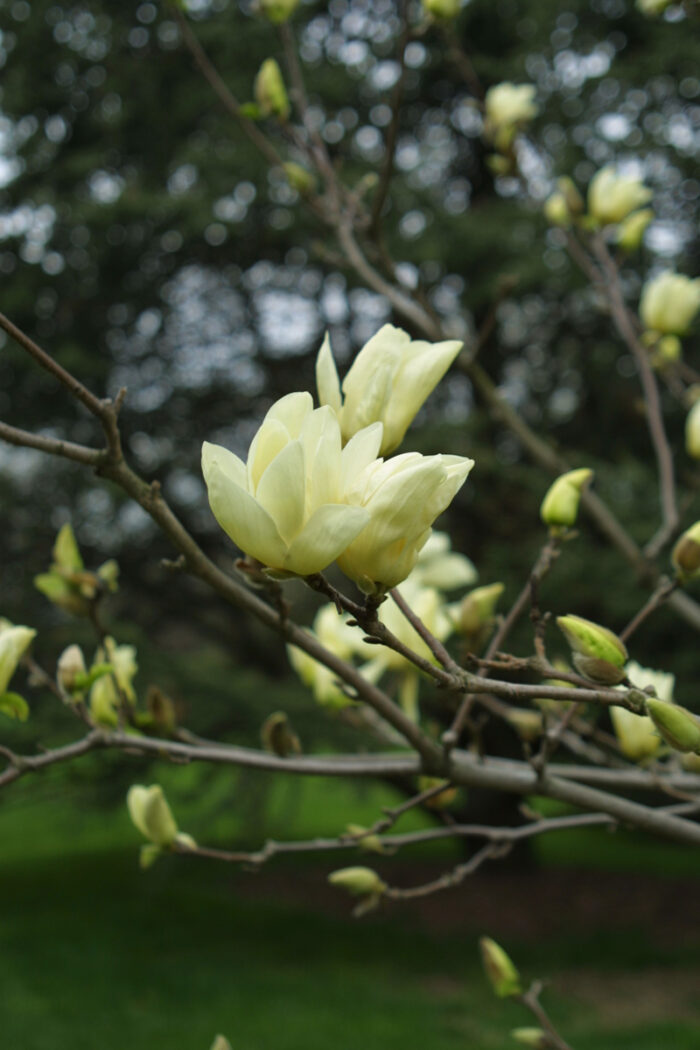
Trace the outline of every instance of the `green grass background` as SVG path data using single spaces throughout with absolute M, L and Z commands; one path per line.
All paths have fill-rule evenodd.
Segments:
M 520 894 L 520 875 L 479 877 L 479 899 L 470 881 L 421 912 L 407 904 L 358 922 L 351 918 L 349 902 L 326 886 L 326 872 L 347 863 L 368 863 L 350 853 L 274 864 L 261 875 L 245 874 L 226 865 L 168 856 L 146 873 L 137 868 L 139 840 L 122 805 L 105 809 L 97 787 L 86 791 L 53 769 L 44 777 L 17 783 L 0 803 L 0 1033 L 2 1050 L 208 1050 L 216 1031 L 226 1033 L 235 1050 L 492 1050 L 514 1046 L 508 1030 L 532 1022 L 517 1005 L 494 1000 L 479 969 L 476 939 L 483 930 L 479 901 L 505 890 Z M 575 1050 L 696 1050 L 700 1042 L 700 929 L 665 938 L 658 927 L 621 929 L 615 921 L 571 928 L 565 907 L 559 917 L 549 915 L 539 935 L 537 918 L 499 936 L 527 977 L 553 977 L 544 1001 Z M 148 778 L 165 784 L 182 826 L 205 843 L 260 840 L 255 793 L 264 801 L 265 833 L 289 836 L 339 832 L 349 820 L 369 823 L 393 797 L 389 790 L 325 781 L 240 777 L 232 793 L 230 776 L 210 779 L 196 767 L 152 769 Z M 689 852 L 626 836 L 594 831 L 542 840 L 538 860 L 550 879 L 555 865 L 565 885 L 569 870 L 590 866 L 616 868 L 633 885 L 638 872 L 655 868 L 671 908 L 683 909 L 677 887 L 685 887 L 694 864 Z M 370 860 L 402 885 L 421 880 L 415 853 L 398 861 Z M 430 864 L 450 864 L 453 847 L 429 854 Z M 529 908 L 525 889 L 514 910 Z M 404 827 L 415 826 L 425 818 L 409 815 Z M 590 873 L 591 893 L 604 874 Z M 537 875 L 529 872 L 522 886 L 536 885 Z

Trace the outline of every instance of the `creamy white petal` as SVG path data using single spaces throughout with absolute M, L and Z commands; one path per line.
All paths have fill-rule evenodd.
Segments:
M 266 415 L 264 423 L 272 420 L 276 420 L 284 425 L 293 439 L 299 436 L 305 418 L 313 409 L 313 397 L 308 391 L 290 393 L 273 404 Z
M 330 406 L 336 413 L 340 413 L 342 402 L 339 379 L 331 348 L 329 335 L 326 333 L 320 350 L 317 356 L 315 370 L 319 404 Z
M 309 415 L 304 422 L 300 436 L 300 440 L 304 450 L 307 493 L 306 513 L 309 517 L 316 508 L 324 504 L 339 502 L 339 484 L 341 457 L 341 437 L 339 424 L 335 414 L 330 406 L 323 406 Z
M 231 482 L 218 467 L 213 466 L 207 483 L 210 506 L 220 526 L 240 549 L 270 567 L 282 568 L 287 548 L 270 516 L 247 491 Z
M 261 478 L 270 463 L 292 439 L 286 426 L 279 420 L 271 419 L 264 422 L 255 434 L 249 450 L 247 463 L 248 489 L 254 496 Z
M 240 487 L 247 488 L 247 471 L 246 466 L 241 459 L 225 448 L 205 441 L 202 447 L 202 470 L 206 483 L 213 465 L 217 466 L 228 478 Z
M 354 382 L 346 393 L 345 401 L 341 415 L 341 426 L 344 439 L 348 440 L 359 430 L 382 418 L 387 404 L 391 396 L 393 379 L 397 367 L 390 361 L 378 362 L 370 374 L 366 376 L 362 385 Z
M 317 509 L 300 534 L 290 546 L 284 567 L 303 576 L 321 571 L 334 561 L 338 556 L 358 535 L 366 525 L 369 519 L 369 513 L 362 508 L 343 505 L 327 505 Z
M 384 416 L 385 430 L 384 453 L 400 445 L 407 430 L 421 407 L 450 367 L 463 345 L 462 341 L 450 340 L 434 344 L 420 341 L 411 344 L 411 350 L 395 378 L 391 398 Z
M 383 435 L 383 426 L 381 422 L 377 422 L 357 432 L 348 442 L 342 452 L 341 457 L 340 491 L 344 492 L 357 481 L 364 470 L 377 458 Z
M 301 442 L 297 440 L 291 442 L 274 458 L 265 471 L 257 487 L 256 500 L 275 522 L 278 532 L 288 545 L 301 529 L 304 518 L 306 491 L 304 461 L 304 454 Z

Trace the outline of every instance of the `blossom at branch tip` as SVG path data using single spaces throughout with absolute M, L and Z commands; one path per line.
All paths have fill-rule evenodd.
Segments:
M 505 151 L 509 149 L 517 132 L 529 122 L 536 117 L 539 111 L 535 100 L 536 88 L 531 84 L 516 85 L 510 82 L 505 82 L 492 86 L 486 93 L 484 102 L 485 112 L 484 133 L 494 144 L 498 150 Z
M 588 193 L 588 213 L 602 225 L 621 223 L 628 215 L 647 204 L 652 197 L 652 190 L 645 186 L 639 176 L 619 174 L 614 165 L 607 165 L 596 173 L 589 184 Z
M 369 523 L 337 559 L 339 567 L 366 594 L 379 594 L 397 585 L 409 575 L 430 535 L 433 522 L 445 510 L 461 487 L 474 464 L 473 460 L 463 457 L 447 455 L 424 456 L 418 453 L 406 453 L 385 461 L 368 458 L 367 466 L 358 474 L 352 474 L 344 488 L 344 498 L 349 503 L 365 509 L 369 515 Z M 358 435 L 346 447 L 346 453 L 362 435 Z M 365 447 L 365 455 L 371 450 Z
M 29 647 L 36 634 L 36 630 L 25 626 L 16 626 L 3 619 L 0 623 L 0 695 L 4 694 L 10 681 L 21 659 Z
M 661 746 L 662 740 L 655 728 L 653 720 L 648 715 L 638 715 L 622 707 L 613 706 L 610 710 L 613 727 L 622 751 L 624 755 L 634 761 L 642 761 L 655 755 Z M 630 661 L 625 667 L 625 673 L 636 689 L 644 690 L 650 685 L 659 699 L 672 704 L 675 679 L 673 674 L 644 668 L 635 661 Z
M 341 387 L 328 336 L 324 340 L 316 360 L 316 378 L 319 402 L 332 408 L 338 418 L 344 442 L 369 424 L 379 421 L 385 427 L 379 452 L 383 456 L 397 448 L 418 411 L 455 359 L 463 344 L 457 339 L 432 344 L 424 341 L 413 341 L 406 332 L 387 323 L 362 348 L 346 375 Z
M 700 278 L 692 279 L 684 275 L 667 270 L 659 274 L 645 283 L 640 300 L 640 316 L 643 323 L 648 330 L 664 334 L 682 336 L 686 334 L 696 314 L 700 308 Z
M 545 496 L 540 509 L 540 516 L 543 522 L 554 531 L 569 528 L 575 524 L 577 518 L 581 494 L 593 477 L 593 471 L 588 468 L 579 468 L 565 473 L 559 476 L 550 487 Z
M 370 520 L 370 510 L 351 504 L 343 495 L 343 486 L 372 460 L 381 441 L 381 426 L 367 428 L 341 452 L 340 427 L 331 407 L 314 408 L 310 393 L 302 392 L 286 395 L 271 407 L 251 443 L 246 463 L 225 448 L 205 442 L 202 451 L 202 466 L 212 512 L 221 527 L 242 551 L 277 572 L 306 576 L 323 570 L 354 541 Z

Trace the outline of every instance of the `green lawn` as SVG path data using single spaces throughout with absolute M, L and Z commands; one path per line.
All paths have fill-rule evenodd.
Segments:
M 482 930 L 482 907 L 470 883 L 442 898 L 440 921 L 407 906 L 357 922 L 351 919 L 348 902 L 325 887 L 325 875 L 338 858 L 281 864 L 259 876 L 234 871 L 228 866 L 168 857 L 144 874 L 137 867 L 138 838 L 121 808 L 107 812 L 78 808 L 74 789 L 49 777 L 21 784 L 3 795 L 0 811 L 0 895 L 0 1047 L 15 1050 L 207 1050 L 217 1030 L 227 1034 L 235 1050 L 497 1050 L 513 1046 L 508 1029 L 531 1022 L 515 1004 L 497 1002 L 488 991 L 477 961 L 476 939 Z M 696 927 L 677 944 L 642 926 L 609 933 L 594 924 L 569 930 L 564 908 L 559 931 L 536 937 L 537 918 L 501 937 L 527 976 L 552 976 L 545 1002 L 576 1050 L 695 1050 L 700 1042 L 700 934 Z M 347 818 L 369 821 L 390 797 L 326 782 L 292 788 L 282 783 L 267 800 L 273 832 L 337 831 Z M 185 779 L 175 806 L 183 826 L 206 841 L 236 825 L 222 785 L 211 784 L 217 814 L 205 823 L 190 793 L 198 778 L 191 770 L 169 770 L 163 779 Z M 511 880 L 514 914 L 531 906 L 517 874 Z M 410 883 L 415 872 L 392 863 L 397 878 Z M 675 882 L 668 882 L 669 908 L 675 908 Z M 489 875 L 479 881 L 479 894 L 489 894 Z M 503 893 L 503 883 L 494 877 L 494 894 Z M 451 923 L 450 902 L 460 900 Z

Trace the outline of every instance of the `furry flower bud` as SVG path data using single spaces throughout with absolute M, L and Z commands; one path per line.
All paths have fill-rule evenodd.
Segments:
M 330 874 L 327 879 L 331 885 L 338 886 L 346 890 L 354 896 L 379 896 L 388 888 L 375 871 L 369 868 L 359 866 L 340 869 Z
M 134 784 L 127 793 L 127 806 L 131 820 L 138 830 L 155 845 L 162 847 L 172 847 L 178 835 L 178 828 L 160 785 L 153 785 L 149 787 Z
M 610 630 L 584 618 L 573 615 L 557 617 L 557 622 L 572 650 L 574 664 L 585 677 L 602 684 L 615 685 L 622 681 L 625 676 L 624 666 L 628 655 L 624 643 Z
M 540 509 L 540 515 L 543 522 L 554 529 L 571 527 L 576 523 L 581 494 L 593 477 L 593 471 L 587 468 L 582 468 L 567 472 L 556 479 L 546 494 Z
M 671 557 L 671 561 L 681 579 L 690 579 L 700 571 L 700 520 L 683 533 L 674 546 Z
M 694 715 L 683 707 L 657 699 L 650 698 L 646 702 L 646 709 L 658 730 L 671 747 L 678 751 L 700 753 L 700 720 Z
M 268 58 L 262 64 L 254 82 L 254 96 L 262 117 L 275 116 L 284 122 L 290 117 L 290 105 L 281 70 L 275 59 Z
M 493 940 L 487 937 L 482 937 L 479 942 L 484 970 L 494 992 L 500 999 L 520 994 L 522 989 L 520 976 L 512 961 L 503 949 Z

